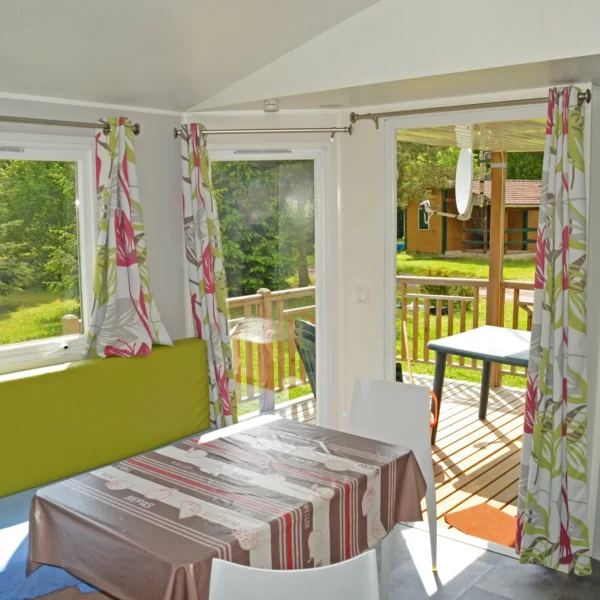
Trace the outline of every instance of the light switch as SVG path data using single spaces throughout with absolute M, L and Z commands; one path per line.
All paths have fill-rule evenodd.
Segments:
M 355 289 L 355 298 L 357 303 L 368 303 L 369 291 L 368 286 L 357 286 Z

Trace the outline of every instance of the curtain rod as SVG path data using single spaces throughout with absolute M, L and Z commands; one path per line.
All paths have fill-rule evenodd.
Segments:
M 110 126 L 104 123 L 94 122 L 88 122 L 66 121 L 23 117 L 0 116 L 0 122 L 50 126 L 67 127 L 83 128 L 102 129 L 105 134 L 110 133 Z M 135 136 L 140 135 L 141 129 L 139 123 L 131 124 L 131 128 Z
M 513 100 L 460 105 L 444 107 L 439 107 L 387 112 L 359 114 L 353 112 L 349 115 L 352 125 L 361 120 L 373 120 L 377 129 L 379 127 L 379 119 L 384 118 L 430 114 L 453 112 L 460 110 L 471 110 L 491 108 L 502 108 L 516 106 L 524 106 L 542 104 L 548 103 L 548 97 L 542 98 L 534 98 L 519 100 Z M 586 91 L 578 93 L 578 102 L 580 106 L 584 103 L 590 103 L 592 94 L 588 88 Z
M 216 135 L 239 134 L 263 134 L 286 133 L 330 133 L 333 137 L 338 133 L 347 133 L 352 135 L 353 126 L 351 125 L 347 127 L 315 128 L 298 128 L 252 129 L 224 129 L 216 130 L 206 129 L 202 130 L 202 135 Z M 174 138 L 181 137 L 183 133 L 182 129 L 174 128 L 173 133 Z

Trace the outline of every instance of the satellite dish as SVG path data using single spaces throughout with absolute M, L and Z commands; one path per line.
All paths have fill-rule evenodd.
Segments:
M 472 191 L 474 170 L 473 169 L 473 154 L 471 149 L 463 148 L 460 152 L 456 170 L 455 185 L 455 190 L 456 204 L 458 212 L 457 218 L 461 220 L 469 220 L 471 216 L 473 201 Z
M 455 195 L 458 214 L 447 213 L 431 209 L 430 201 L 426 200 L 421 203 L 421 207 L 426 213 L 427 222 L 431 214 L 455 218 L 465 221 L 469 220 L 471 216 L 473 204 L 473 177 L 474 173 L 473 164 L 473 153 L 471 149 L 467 148 L 463 148 L 460 152 L 456 170 L 455 181 Z

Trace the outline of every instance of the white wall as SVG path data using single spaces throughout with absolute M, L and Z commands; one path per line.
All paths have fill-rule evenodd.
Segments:
M 179 148 L 172 135 L 172 129 L 180 123 L 180 117 L 173 115 L 138 113 L 114 109 L 0 99 L 0 115 L 94 122 L 103 117 L 124 115 L 141 124 L 142 132 L 136 139 L 137 165 L 141 199 L 143 206 L 147 240 L 150 281 L 161 316 L 171 336 L 176 340 L 185 336 L 185 328 L 183 312 L 183 238 L 181 208 L 181 170 Z M 0 123 L 0 131 L 35 133 L 48 135 L 93 136 L 93 130 L 83 129 L 29 126 Z
M 342 424 L 346 425 L 355 378 L 361 376 L 379 378 L 384 377 L 385 334 L 383 327 L 384 296 L 385 292 L 384 263 L 384 226 L 382 194 L 384 182 L 382 175 L 381 139 L 380 132 L 370 123 L 355 128 L 354 135 L 341 141 L 341 163 L 340 167 L 341 199 L 339 215 L 340 225 L 340 273 L 339 294 L 341 311 L 340 332 L 340 414 L 343 418 Z M 357 286 L 366 286 L 368 290 L 368 304 L 358 304 L 355 299 L 355 290 Z
M 566 11 L 563 0 L 504 0 L 501 4 L 476 0 L 431 0 L 427 1 L 381 0 L 373 5 L 269 64 L 198 105 L 198 110 L 258 100 L 392 81 L 412 79 L 596 54 L 600 53 L 600 38 L 597 34 L 597 24 L 600 20 L 600 3 L 595 0 L 571 0 Z

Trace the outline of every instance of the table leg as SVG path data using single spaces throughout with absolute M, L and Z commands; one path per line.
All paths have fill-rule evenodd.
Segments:
M 438 416 L 441 410 L 442 394 L 445 374 L 447 354 L 438 351 L 436 355 L 435 372 L 433 386 L 433 392 L 436 396 L 438 400 Z M 436 437 L 438 424 L 436 424 L 431 433 L 431 443 L 434 444 Z
M 491 363 L 484 361 L 482 371 L 482 378 L 480 396 L 479 419 L 481 420 L 486 419 L 487 413 L 487 409 L 489 394 L 490 383 L 491 367 Z

